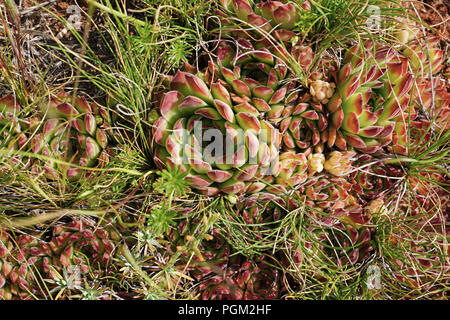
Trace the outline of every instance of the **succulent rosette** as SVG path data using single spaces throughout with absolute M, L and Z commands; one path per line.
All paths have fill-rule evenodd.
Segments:
M 328 269 L 322 269 L 326 266 L 334 265 L 338 268 L 345 266 L 352 266 L 356 264 L 361 263 L 370 256 L 373 251 L 372 242 L 374 232 L 370 226 L 370 217 L 364 213 L 363 208 L 357 205 L 351 205 L 338 211 L 331 215 L 325 214 L 316 214 L 307 216 L 301 223 L 302 232 L 295 232 L 290 237 L 292 242 L 290 248 L 287 253 L 290 258 L 288 260 L 302 270 L 304 270 L 318 281 L 325 280 L 322 276 L 323 272 L 327 272 Z M 293 273 L 294 279 L 302 279 L 305 274 L 297 274 Z
M 356 203 L 350 194 L 351 184 L 346 179 L 339 177 L 335 177 L 327 175 L 321 176 L 313 177 L 306 182 L 299 190 L 300 195 L 305 194 L 305 204 L 311 208 L 321 210 L 330 214 L 338 214 L 345 208 Z
M 427 78 L 430 74 L 435 75 L 443 68 L 444 54 L 443 50 L 439 49 L 439 43 L 440 41 L 438 37 L 432 37 L 425 40 L 415 40 L 410 42 L 405 45 L 402 51 L 402 54 L 407 57 L 414 73 L 421 77 Z
M 396 123 L 393 135 L 393 142 L 390 151 L 400 154 L 406 155 L 410 153 L 420 154 L 427 149 L 434 131 L 442 132 L 450 128 L 450 94 L 447 90 L 445 83 L 441 78 L 436 77 L 431 80 L 422 78 L 418 79 L 413 99 L 413 105 L 409 108 L 410 112 L 404 115 L 400 115 L 395 118 Z
M 407 179 L 407 191 L 408 196 L 402 196 L 399 194 L 394 194 L 394 200 L 398 205 L 398 211 L 407 216 L 412 217 L 413 221 L 422 229 L 428 231 L 437 230 L 446 230 L 446 224 L 448 224 L 450 211 L 450 192 L 447 187 L 450 183 L 450 179 L 448 174 L 441 172 L 439 167 L 428 166 L 416 171 L 411 171 Z
M 387 193 L 392 192 L 395 185 L 401 178 L 403 174 L 401 167 L 390 164 L 381 163 L 376 161 L 376 159 L 369 155 L 361 155 L 355 163 L 353 164 L 355 168 L 362 167 L 362 169 L 355 169 L 349 176 L 349 182 L 352 184 L 351 189 L 359 199 L 364 202 L 368 202 L 375 199 L 383 197 Z
M 409 117 L 409 119 L 404 119 L 404 117 L 400 117 L 396 119 L 395 128 L 393 134 L 392 144 L 387 148 L 390 152 L 398 154 L 407 155 L 411 153 L 420 153 L 426 150 L 431 137 L 431 123 L 429 120 L 421 118 L 416 119 L 415 114 L 414 117 Z
M 264 192 L 252 194 L 239 200 L 236 206 L 236 213 L 242 217 L 247 226 L 263 224 L 264 223 L 271 223 L 281 218 L 283 207 L 286 207 L 286 203 L 283 198 L 272 193 Z
M 225 43 L 220 43 L 217 53 L 217 59 L 210 62 L 204 72 L 195 74 L 188 72 L 178 71 L 171 81 L 170 86 L 171 91 L 165 93 L 160 105 L 161 116 L 156 122 L 153 129 L 154 149 L 154 161 L 159 168 L 168 168 L 180 167 L 183 172 L 189 171 L 187 178 L 195 189 L 212 196 L 220 192 L 234 194 L 259 192 L 268 184 L 274 181 L 270 176 L 274 176 L 277 184 L 295 186 L 306 178 L 302 155 L 295 155 L 295 149 L 300 143 L 291 141 L 291 135 L 301 136 L 300 131 L 308 131 L 300 125 L 303 118 L 311 117 L 318 118 L 317 113 L 308 109 L 308 105 L 295 106 L 299 96 L 299 91 L 294 90 L 295 82 L 288 79 L 288 70 L 285 64 L 266 49 L 255 49 L 247 40 L 240 39 L 235 47 Z M 214 135 L 215 142 L 212 147 L 203 143 Z M 286 154 L 280 157 L 281 148 L 286 150 Z M 211 152 L 210 148 L 220 147 Z
M 339 70 L 335 93 L 330 99 L 327 105 L 330 115 L 328 143 L 330 147 L 334 145 L 341 150 L 346 150 L 349 146 L 366 153 L 374 153 L 391 142 L 395 124 L 393 120 L 409 105 L 410 93 L 413 83 L 413 76 L 408 70 L 408 60 L 395 52 L 393 48 L 384 46 L 375 46 L 372 41 L 367 41 L 360 45 L 355 45 L 346 52 L 343 63 L 343 67 Z
M 417 82 L 417 90 L 414 95 L 414 104 L 418 110 L 422 110 L 426 112 L 436 125 L 445 130 L 450 128 L 450 93 L 448 90 L 444 79 L 439 77 L 435 77 L 431 80 L 427 79 L 419 79 Z
M 33 137 L 31 144 L 32 152 L 43 155 L 52 159 L 44 160 L 43 168 L 45 176 L 49 179 L 57 179 L 61 173 L 71 180 L 76 180 L 83 176 L 84 170 L 61 162 L 69 163 L 82 167 L 104 166 L 109 160 L 107 149 L 112 138 L 112 133 L 109 124 L 111 120 L 108 112 L 96 104 L 89 104 L 84 97 L 77 97 L 73 99 L 68 93 L 61 91 L 55 97 L 51 97 L 48 102 L 41 106 L 45 119 L 39 128 L 37 122 L 33 127 L 37 132 Z M 40 170 L 42 163 L 37 163 L 34 170 Z
M 262 37 L 263 40 L 267 40 L 267 34 L 270 34 L 278 40 L 287 41 L 296 35 L 291 29 L 294 29 L 299 18 L 299 10 L 309 10 L 310 6 L 309 1 L 304 1 L 299 8 L 292 3 L 287 3 L 284 1 L 264 1 L 242 0 L 220 0 L 224 11 L 221 13 L 223 28 L 226 32 L 231 32 L 231 34 L 245 35 L 249 31 L 258 37 Z M 250 31 L 249 26 L 252 28 Z
M 201 299 L 206 300 L 270 300 L 279 298 L 281 291 L 281 276 L 278 270 L 269 264 L 268 259 L 264 256 L 260 256 L 256 261 L 252 261 L 243 257 L 237 257 L 232 261 L 224 274 L 217 274 L 201 282 L 198 289 L 201 293 Z
M 57 273 L 61 275 L 65 272 L 71 272 L 67 268 L 75 266 L 79 269 L 80 275 L 86 275 L 99 265 L 104 268 L 109 265 L 115 253 L 116 242 L 121 239 L 115 230 L 107 228 L 99 228 L 86 219 L 82 220 L 74 220 L 70 223 L 57 225 L 53 228 L 51 241 L 47 242 L 40 239 L 40 235 L 21 235 L 15 237 L 3 230 L 0 230 L 0 299 L 30 299 L 43 294 L 43 285 L 42 280 L 46 281 L 45 285 L 51 289 L 54 282 L 58 280 Z

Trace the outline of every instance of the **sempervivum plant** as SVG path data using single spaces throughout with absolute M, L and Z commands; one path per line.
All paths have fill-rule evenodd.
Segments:
M 352 184 L 351 189 L 356 197 L 357 195 L 361 201 L 366 202 L 382 197 L 387 193 L 392 192 L 397 182 L 401 181 L 404 174 L 401 167 L 381 162 L 369 155 L 361 155 L 354 164 L 355 168 L 361 167 L 361 169 L 357 169 L 350 173 L 349 180 Z
M 156 121 L 153 131 L 154 161 L 159 168 L 180 167 L 182 171 L 189 171 L 187 178 L 193 187 L 202 192 L 211 195 L 221 192 L 233 194 L 240 193 L 252 193 L 260 191 L 267 185 L 261 180 L 270 175 L 279 176 L 283 184 L 293 186 L 303 181 L 303 169 L 296 170 L 300 162 L 277 158 L 282 146 L 289 149 L 278 127 L 284 125 L 283 120 L 292 115 L 306 118 L 314 112 L 303 106 L 295 108 L 298 92 L 293 89 L 295 81 L 288 81 L 288 70 L 285 64 L 266 49 L 255 50 L 248 41 L 242 39 L 237 42 L 237 49 L 223 42 L 219 45 L 216 62 L 210 61 L 204 72 L 195 74 L 188 72 L 178 71 L 171 81 L 170 86 L 171 91 L 165 93 L 160 106 L 161 117 Z M 301 120 L 287 126 L 290 133 L 297 134 L 301 128 Z M 204 142 L 214 141 L 209 144 Z
M 48 102 L 41 106 L 45 118 L 40 127 L 36 128 L 37 133 L 33 138 L 31 145 L 33 153 L 40 154 L 50 158 L 49 160 L 45 160 L 42 166 L 46 177 L 50 179 L 56 179 L 61 173 L 71 179 L 77 179 L 83 176 L 84 170 L 70 165 L 68 163 L 83 167 L 93 167 L 97 165 L 105 165 L 109 158 L 107 150 L 109 143 L 108 135 L 111 131 L 109 125 L 110 117 L 107 111 L 96 104 L 89 104 L 84 97 L 77 97 L 73 99 L 68 93 L 61 91 L 55 97 L 51 97 Z M 42 164 L 38 163 L 34 169 L 40 170 Z
M 305 204 L 311 208 L 316 208 L 324 211 L 330 214 L 333 214 L 351 205 L 355 204 L 355 201 L 350 193 L 351 185 L 347 180 L 343 178 L 324 175 L 325 176 L 320 176 L 309 179 L 307 183 L 299 189 L 300 195 L 303 191 L 305 196 Z
M 291 211 L 299 207 L 294 198 L 287 195 L 288 191 L 279 189 L 271 190 L 268 188 L 262 192 L 240 197 L 235 207 L 235 213 L 238 218 L 235 224 L 243 229 L 242 235 L 245 235 L 245 243 L 250 244 L 263 241 L 267 243 L 273 241 L 277 241 L 277 235 L 276 231 L 285 216 Z
M 298 205 L 306 204 L 308 214 L 303 226 L 305 233 L 294 232 L 291 238 L 293 244 L 291 256 L 292 262 L 298 265 L 306 261 L 312 262 L 316 267 L 320 267 L 320 261 L 332 261 L 338 265 L 354 264 L 364 260 L 372 250 L 371 243 L 373 232 L 370 227 L 370 216 L 365 213 L 363 208 L 351 194 L 351 183 L 342 178 L 325 175 L 312 178 L 299 190 L 297 196 Z
M 393 200 L 398 204 L 399 211 L 405 215 L 413 217 L 414 221 L 419 224 L 421 228 L 426 229 L 440 228 L 444 227 L 449 218 L 449 208 L 450 202 L 449 197 L 450 193 L 448 187 L 450 180 L 447 173 L 442 172 L 439 167 L 428 166 L 418 169 L 410 169 L 407 179 L 407 191 L 404 196 L 396 193 Z
M 69 267 L 79 268 L 80 276 L 87 276 L 92 268 L 97 269 L 98 266 L 106 267 L 110 263 L 115 251 L 115 243 L 120 239 L 116 231 L 95 226 L 91 221 L 78 219 L 66 224 L 58 225 L 54 227 L 51 240 L 48 242 L 41 240 L 39 235 L 20 235 L 15 237 L 4 230 L 0 230 L 0 299 L 28 299 L 37 296 L 46 295 L 44 283 L 50 290 L 57 285 L 60 278 L 64 272 L 70 272 Z
M 413 98 L 412 96 L 413 103 L 409 108 L 409 112 L 404 114 L 400 114 L 394 119 L 395 123 L 392 145 L 388 148 L 391 152 L 405 155 L 410 154 L 419 154 L 424 152 L 428 147 L 434 132 L 440 133 L 450 128 L 450 123 L 449 119 L 450 113 L 450 94 L 447 89 L 444 81 L 439 77 L 436 76 L 431 79 L 427 78 L 419 78 L 416 83 Z M 422 62 L 426 64 L 430 62 L 437 71 L 443 66 L 442 59 L 432 60 L 437 57 L 432 56 Z
M 239 200 L 236 206 L 236 213 L 241 215 L 246 225 L 250 226 L 253 224 L 257 224 L 270 223 L 279 219 L 282 215 L 282 209 L 280 208 L 286 207 L 286 203 L 284 199 L 272 193 L 264 192 L 259 192 L 243 198 Z
M 417 114 L 411 112 L 408 119 L 403 116 L 398 116 L 396 119 L 395 126 L 392 138 L 392 144 L 388 148 L 389 151 L 394 153 L 406 155 L 409 154 L 419 154 L 426 150 L 431 136 L 431 121 L 423 118 L 417 118 Z
M 445 80 L 435 76 L 432 80 L 426 79 L 419 79 L 417 83 L 417 90 L 414 95 L 414 103 L 417 109 L 422 110 L 429 115 L 429 119 L 433 119 L 433 121 L 440 129 L 444 129 L 446 130 L 450 128 L 450 94 L 447 90 Z
M 255 264 L 234 252 L 226 239 L 213 228 L 209 231 L 205 220 L 195 219 L 191 221 L 185 220 L 169 232 L 169 238 L 173 251 L 181 254 L 176 266 L 186 271 L 199 282 L 198 289 L 202 299 L 273 299 L 278 296 L 280 277 L 277 270 L 270 267 L 260 257 Z M 184 213 L 188 213 L 190 209 L 183 208 Z
M 290 237 L 292 243 L 287 253 L 291 266 L 296 266 L 292 269 L 294 278 L 303 278 L 305 274 L 297 274 L 295 270 L 302 270 L 315 277 L 319 281 L 324 280 L 323 276 L 331 266 L 335 266 L 340 269 L 341 267 L 352 266 L 362 262 L 369 257 L 373 250 L 372 238 L 374 233 L 370 225 L 370 217 L 364 213 L 363 208 L 357 205 L 352 205 L 340 210 L 332 215 L 317 212 L 312 216 L 305 217 L 294 233 Z
M 400 56 L 391 47 L 376 45 L 371 41 L 367 41 L 360 45 L 355 45 L 346 52 L 343 63 L 343 67 L 339 70 L 336 86 L 336 91 L 327 104 L 328 110 L 332 113 L 331 117 L 328 141 L 330 147 L 334 145 L 342 150 L 352 147 L 366 153 L 374 153 L 391 142 L 395 123 L 393 119 L 397 116 L 408 106 L 410 98 L 409 94 L 413 83 L 413 76 L 408 70 L 408 62 L 407 58 Z
M 443 68 L 444 54 L 443 50 L 439 49 L 439 45 L 440 39 L 437 37 L 433 37 L 426 40 L 416 40 L 412 41 L 405 45 L 404 49 L 402 51 L 403 55 L 409 58 L 409 61 L 413 71 L 421 77 L 429 77 L 430 73 L 432 75 L 436 74 Z
M 217 64 L 210 62 L 207 75 L 211 75 L 214 80 L 217 76 L 219 82 L 237 89 L 237 93 L 241 98 L 233 96 L 236 104 L 248 102 L 257 110 L 248 109 L 249 112 L 262 118 L 279 130 L 282 138 L 282 147 L 286 150 L 300 149 L 309 152 L 312 147 L 322 150 L 323 138 L 320 133 L 327 127 L 327 122 L 322 105 L 308 94 L 302 94 L 296 85 L 295 74 L 288 66 L 285 55 L 280 58 L 267 48 L 255 49 L 249 41 L 240 38 L 237 42 L 237 50 L 225 43 L 219 44 Z M 303 45 L 304 49 L 298 48 L 293 53 L 295 58 L 306 71 L 310 66 L 313 54 L 309 47 Z M 278 139 L 280 136 L 277 132 L 275 135 Z
M 264 1 L 242 0 L 221 0 L 222 5 L 225 10 L 221 15 L 225 31 L 239 34 L 241 36 L 249 31 L 263 40 L 267 40 L 267 33 L 279 40 L 285 41 L 290 39 L 296 35 L 292 31 L 296 25 L 296 22 L 299 20 L 298 9 L 293 3 L 285 3 L 285 1 Z M 301 9 L 308 10 L 310 5 L 307 0 L 301 4 Z M 243 26 L 241 22 L 245 23 Z
M 199 290 L 201 293 L 201 298 L 205 300 L 260 300 L 262 299 L 267 300 L 279 298 L 281 291 L 281 276 L 279 272 L 275 267 L 271 266 L 268 260 L 265 256 L 259 256 L 256 260 L 252 261 L 238 255 L 230 264 L 225 273 L 215 275 L 202 281 L 199 286 Z

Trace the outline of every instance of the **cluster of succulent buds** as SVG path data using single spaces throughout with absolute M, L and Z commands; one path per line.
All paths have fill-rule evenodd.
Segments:
M 1 146 L 10 151 L 17 151 L 30 152 L 45 157 L 44 159 L 28 157 L 22 157 L 19 153 L 11 158 L 15 164 L 19 162 L 23 164 L 22 169 L 31 167 L 33 172 L 44 175 L 47 179 L 56 180 L 63 176 L 71 180 L 76 180 L 82 177 L 84 170 L 80 167 L 105 166 L 109 160 L 108 147 L 114 135 L 109 125 L 111 121 L 109 114 L 105 109 L 96 104 L 89 104 L 83 96 L 74 98 L 65 91 L 61 91 L 41 105 L 42 121 L 32 116 L 22 114 L 22 109 L 13 96 L 6 96 L 0 100 L 0 121 L 1 135 L 4 139 L 0 139 Z
M 352 165 L 355 159 L 356 152 L 352 151 L 342 151 L 344 152 L 337 151 L 333 151 L 327 155 L 327 159 L 324 163 L 324 169 L 329 173 L 335 176 L 344 176 L 350 173 L 351 170 L 354 169 Z
M 404 49 L 402 50 L 402 54 L 407 57 L 412 68 L 415 74 L 417 74 L 421 77 L 427 78 L 430 74 L 433 75 L 437 74 L 443 67 L 444 52 L 438 47 L 440 41 L 438 37 L 432 37 L 425 40 L 414 40 L 405 45 Z
M 420 79 L 417 83 L 417 90 L 414 94 L 414 102 L 417 109 L 425 111 L 437 126 L 442 130 L 446 130 L 450 128 L 450 93 L 446 86 L 445 80 L 439 77 L 435 77 L 432 80 L 428 79 Z
M 335 88 L 335 84 L 333 83 L 326 82 L 321 80 L 314 80 L 310 85 L 310 93 L 313 99 L 313 101 L 322 103 L 323 104 L 327 104 L 330 98 L 333 96 Z
M 253 261 L 240 257 L 234 258 L 226 272 L 223 274 L 218 274 L 201 282 L 199 287 L 202 294 L 201 299 L 206 300 L 271 300 L 279 298 L 281 291 L 281 276 L 278 270 L 269 265 L 267 260 L 264 256 L 260 256 L 257 261 Z
M 314 154 L 310 154 L 308 157 L 308 170 L 310 175 L 314 174 L 315 173 L 319 173 L 323 171 L 324 167 L 325 160 L 325 156 L 321 153 L 316 153 Z

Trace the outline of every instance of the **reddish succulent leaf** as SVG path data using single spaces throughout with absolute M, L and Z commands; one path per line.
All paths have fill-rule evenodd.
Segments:
M 205 188 L 209 187 L 212 183 L 213 182 L 209 181 L 202 177 L 190 174 L 188 174 L 185 178 L 190 184 L 192 187 L 197 188 Z
M 284 98 L 286 94 L 288 88 L 284 87 L 275 92 L 269 102 L 269 104 L 275 104 L 281 102 Z
M 236 79 L 232 81 L 232 86 L 237 95 L 243 95 L 249 97 L 251 97 L 251 92 L 249 87 L 242 81 L 238 79 Z
M 253 98 L 252 100 L 254 105 L 259 111 L 264 112 L 269 111 L 271 109 L 269 105 L 265 100 L 258 98 Z
M 338 109 L 337 111 L 332 114 L 332 123 L 335 129 L 336 130 L 340 128 L 341 127 L 344 120 L 344 112 L 342 109 Z
M 365 148 L 366 146 L 365 142 L 359 137 L 355 135 L 349 134 L 343 134 L 345 135 L 345 139 L 348 143 L 351 146 L 355 148 L 360 149 Z
M 262 28 L 264 31 L 269 32 L 271 29 L 272 28 L 270 24 L 266 19 L 256 14 L 252 13 L 247 16 L 248 22 L 251 25 Z
M 383 127 L 379 126 L 370 126 L 360 130 L 359 135 L 363 136 L 364 137 L 377 137 L 384 129 Z
M 200 108 L 195 111 L 194 114 L 199 115 L 208 119 L 215 120 L 221 120 L 222 118 L 220 114 L 214 109 L 212 108 L 207 107 L 203 108 Z
M 298 115 L 304 112 L 309 106 L 309 104 L 307 103 L 298 103 L 300 104 L 296 105 L 292 113 L 294 115 Z
M 236 118 L 240 126 L 245 130 L 252 130 L 255 134 L 259 134 L 261 128 L 259 120 L 253 115 L 248 113 L 241 112 L 237 114 L 236 113 Z
M 181 93 L 177 91 L 170 91 L 165 94 L 161 103 L 160 108 L 161 115 L 170 121 L 171 121 L 173 115 L 176 111 L 177 106 L 179 101 L 182 97 Z
M 338 92 L 335 92 L 333 96 L 332 96 L 327 104 L 327 108 L 331 113 L 336 111 L 342 104 L 342 99 Z
M 296 145 L 294 140 L 291 135 L 287 132 L 283 135 L 283 142 L 286 146 L 287 148 L 291 149 L 295 148 Z
M 206 173 L 212 170 L 212 168 L 210 164 L 204 161 L 197 158 L 189 159 L 189 163 L 192 169 L 201 174 Z
M 341 150 L 347 150 L 347 141 L 346 139 L 340 131 L 337 131 L 336 134 L 335 142 L 334 144 Z
M 309 110 L 304 112 L 300 115 L 304 118 L 310 120 L 318 120 L 319 118 L 319 116 L 317 112 L 313 110 Z
M 216 107 L 220 115 L 226 120 L 230 122 L 234 122 L 234 113 L 231 107 L 226 103 L 220 100 L 214 100 Z
M 250 131 L 247 131 L 246 134 L 246 145 L 249 152 L 249 156 L 253 158 L 256 157 L 257 154 L 259 149 L 259 142 L 258 138 L 255 134 Z
M 241 172 L 239 171 L 236 176 L 235 179 L 238 181 L 247 181 L 253 178 L 255 175 L 257 171 L 258 167 L 258 165 L 251 165 L 247 167 Z
M 228 91 L 222 84 L 218 83 L 212 83 L 211 86 L 211 91 L 214 98 L 219 100 L 230 105 L 232 104 L 229 92 Z
M 270 87 L 262 86 L 258 86 L 253 89 L 253 95 L 258 98 L 262 99 L 266 101 L 270 101 L 269 100 L 272 96 L 274 91 Z
M 360 129 L 359 120 L 357 116 L 354 112 L 349 112 L 344 118 L 342 125 L 343 128 L 348 131 L 357 135 Z
M 247 113 L 257 116 L 260 114 L 256 108 L 246 101 L 243 102 L 243 103 L 236 105 L 233 108 L 236 113 L 244 112 Z

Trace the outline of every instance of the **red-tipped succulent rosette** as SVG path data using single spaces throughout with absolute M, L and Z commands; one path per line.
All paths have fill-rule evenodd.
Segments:
M 99 165 L 105 165 L 109 159 L 107 148 L 113 136 L 109 123 L 110 119 L 107 111 L 96 104 L 89 104 L 84 97 L 77 97 L 73 99 L 68 93 L 61 91 L 55 97 L 51 97 L 48 102 L 41 106 L 45 118 L 31 142 L 31 149 L 33 153 L 40 154 L 53 159 L 45 160 L 43 166 L 45 176 L 50 179 L 57 179 L 60 174 L 65 174 L 70 180 L 76 180 L 83 176 L 85 170 L 52 160 L 54 159 L 84 167 L 93 167 Z M 36 163 L 35 170 L 40 170 L 42 164 Z
M 357 197 L 364 203 L 366 203 L 376 199 L 381 198 L 387 193 L 392 192 L 394 187 L 401 179 L 404 173 L 400 167 L 389 164 L 379 163 L 381 162 L 370 164 L 377 161 L 375 160 L 377 159 L 367 154 L 359 157 L 357 161 L 353 163 L 354 169 L 350 174 L 348 180 L 351 184 L 351 190 L 355 197 Z M 356 169 L 360 167 L 363 169 Z
M 256 259 L 252 260 L 247 259 L 241 256 L 236 256 L 230 264 L 223 274 L 216 274 L 209 278 L 205 278 L 199 285 L 199 290 L 201 294 L 201 299 L 206 300 L 269 300 L 278 299 L 281 294 L 281 274 L 277 269 L 270 264 L 271 260 L 264 256 L 261 256 Z
M 419 79 L 417 82 L 417 89 L 414 93 L 414 104 L 418 110 L 422 110 L 427 113 L 429 118 L 442 130 L 446 130 L 450 128 L 450 93 L 447 89 L 445 79 L 438 77 L 434 77 L 433 80 L 425 79 Z
M 329 211 L 330 208 L 314 208 L 319 211 L 302 219 L 302 224 L 307 234 L 301 233 L 295 233 L 291 236 L 292 242 L 292 246 L 287 254 L 291 256 L 291 262 L 300 266 L 308 263 L 315 267 L 309 271 L 315 276 L 319 276 L 315 272 L 315 268 L 319 269 L 323 267 L 324 262 L 332 263 L 339 267 L 357 264 L 367 259 L 373 250 L 372 243 L 373 232 L 370 227 L 370 217 L 364 214 L 362 206 L 356 205 L 350 205 L 348 204 L 336 210 Z M 321 280 L 320 275 L 317 280 Z
M 444 52 L 439 48 L 439 44 L 440 40 L 438 37 L 432 37 L 425 40 L 416 40 L 412 41 L 405 45 L 403 51 L 402 49 L 402 54 L 408 58 L 412 69 L 414 73 L 418 76 L 427 78 L 430 74 L 435 75 L 443 68 L 444 56 Z
M 59 224 L 53 228 L 51 239 L 49 242 L 42 240 L 39 234 L 34 235 L 22 234 L 15 237 L 4 230 L 0 230 L 0 299 L 10 300 L 15 299 L 32 299 L 37 297 L 44 298 L 48 291 L 42 290 L 44 280 L 47 289 L 52 290 L 57 286 L 55 281 L 59 280 L 57 273 L 62 274 L 78 271 L 69 268 L 77 267 L 81 277 L 87 277 L 93 268 L 100 266 L 104 269 L 110 264 L 116 252 L 116 247 L 120 237 L 115 230 L 95 226 L 91 221 L 78 219 L 66 224 Z
M 294 29 L 299 18 L 299 10 L 310 10 L 309 1 L 304 1 L 302 5 L 298 7 L 292 3 L 288 3 L 284 1 L 263 1 L 241 0 L 220 0 L 224 11 L 220 13 L 224 31 L 236 35 L 242 36 L 251 32 L 258 38 L 265 39 L 268 33 L 277 40 L 286 41 L 290 40 L 296 34 L 291 30 Z
M 327 104 L 330 115 L 328 146 L 335 146 L 341 150 L 345 150 L 351 147 L 366 153 L 374 153 L 391 142 L 395 124 L 393 120 L 407 108 L 410 98 L 410 93 L 413 83 L 413 76 L 408 70 L 408 60 L 395 52 L 393 48 L 382 46 L 374 46 L 373 41 L 365 41 L 362 46 L 356 44 L 346 52 L 342 67 L 339 71 L 336 87 L 336 91 Z
M 222 193 L 234 194 L 259 192 L 266 187 L 268 176 L 280 174 L 279 161 L 278 157 L 282 146 L 282 135 L 278 129 L 279 125 L 286 113 L 287 105 L 294 103 L 298 96 L 292 89 L 295 83 L 287 78 L 288 70 L 285 64 L 266 49 L 255 49 L 247 40 L 239 39 L 236 47 L 225 43 L 220 44 L 217 53 L 217 60 L 210 62 L 204 72 L 195 74 L 188 72 L 178 71 L 171 81 L 169 92 L 165 93 L 160 105 L 160 117 L 153 127 L 154 162 L 160 169 L 180 167 L 183 172 L 189 171 L 187 178 L 193 188 L 209 195 Z M 291 183 L 302 180 L 292 175 L 286 178 Z M 293 167 L 296 162 L 289 162 Z

